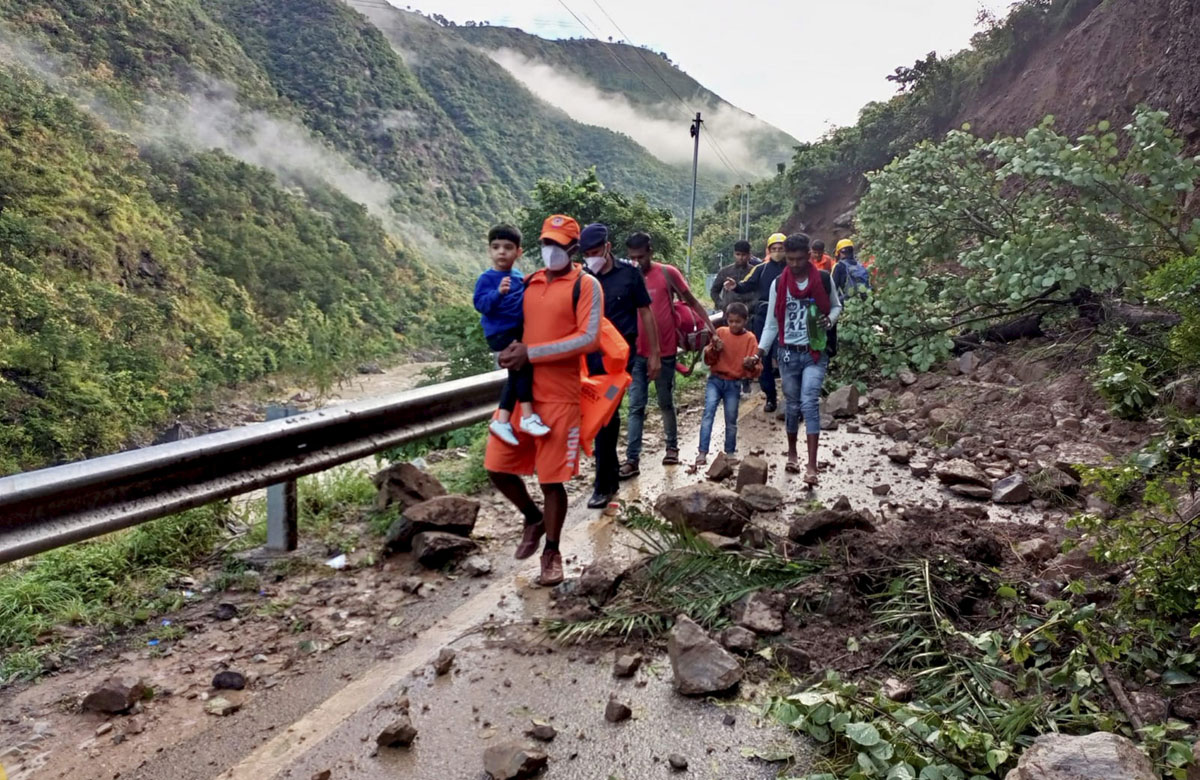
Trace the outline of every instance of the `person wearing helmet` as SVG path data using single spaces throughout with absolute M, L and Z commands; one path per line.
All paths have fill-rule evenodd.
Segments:
M 872 288 L 869 270 L 860 264 L 855 254 L 855 248 L 853 242 L 849 239 L 844 238 L 839 241 L 836 247 L 837 263 L 833 270 L 832 279 L 843 299 L 851 297 L 865 297 L 868 291 Z
M 728 292 L 741 294 L 752 293 L 756 294 L 750 326 L 762 348 L 761 335 L 768 316 L 768 304 L 772 287 L 785 268 L 784 243 L 787 237 L 782 233 L 774 233 L 767 240 L 768 261 L 753 267 L 740 283 L 728 278 L 724 283 L 724 289 Z M 773 343 L 764 346 L 763 368 L 759 381 L 766 398 L 765 412 L 769 414 L 777 410 L 777 399 L 774 358 L 776 354 Z

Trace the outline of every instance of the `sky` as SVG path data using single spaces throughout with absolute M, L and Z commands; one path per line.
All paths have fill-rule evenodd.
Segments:
M 505 0 L 391 0 L 392 4 L 428 13 L 440 13 L 459 23 L 473 20 L 514 27 L 548 38 L 591 37 L 625 39 L 667 53 L 677 66 L 726 100 L 805 141 L 815 140 L 832 127 L 853 125 L 861 108 L 870 101 L 889 98 L 896 88 L 884 78 L 898 66 L 909 65 L 933 50 L 944 56 L 965 47 L 976 30 L 976 18 L 981 8 L 1001 14 L 1013 0 L 687 0 Z M 582 26 L 567 9 L 581 17 Z

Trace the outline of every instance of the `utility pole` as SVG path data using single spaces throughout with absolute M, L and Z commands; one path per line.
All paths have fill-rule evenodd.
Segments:
M 697 186 L 698 158 L 700 135 L 702 121 L 700 112 L 697 112 L 690 129 L 690 133 L 694 140 L 693 173 L 691 204 L 688 225 L 686 275 L 690 277 L 692 254 L 694 218 Z
M 750 189 L 751 185 L 748 182 L 745 188 L 745 207 L 743 221 L 744 227 L 742 239 L 744 240 L 749 240 L 750 220 Z

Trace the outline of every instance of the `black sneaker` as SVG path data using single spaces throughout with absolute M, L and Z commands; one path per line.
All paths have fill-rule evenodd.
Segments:
M 606 509 L 612 498 L 612 495 L 594 491 L 587 504 L 588 509 Z
M 773 413 L 777 410 L 777 405 L 776 401 L 772 400 L 768 400 L 765 405 L 764 412 L 768 414 Z

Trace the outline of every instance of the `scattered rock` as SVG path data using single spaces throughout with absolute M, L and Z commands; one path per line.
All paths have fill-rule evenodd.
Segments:
M 1054 453 L 1054 466 L 1076 479 L 1081 477 L 1078 466 L 1091 467 L 1099 467 L 1111 463 L 1112 459 L 1109 453 L 1098 445 L 1089 442 L 1069 441 L 1056 446 Z
M 773 486 L 756 484 L 750 484 L 742 488 L 739 492 L 742 498 L 755 512 L 770 512 L 779 509 L 785 500 L 781 491 Z
M 981 362 L 977 354 L 973 351 L 967 351 L 960 355 L 957 361 L 957 366 L 961 374 L 968 376 L 972 375 L 978 368 Z
M 1133 691 L 1128 694 L 1134 709 L 1146 725 L 1155 725 L 1165 723 L 1168 716 L 1168 704 L 1165 698 L 1149 690 Z
M 369 362 L 363 363 L 357 366 L 357 373 L 363 375 L 380 375 L 385 373 L 385 372 L 378 362 L 370 361 Z
M 443 647 L 439 652 L 432 665 L 437 676 L 443 676 L 447 674 L 453 666 L 456 659 L 456 651 L 448 647 Z
M 242 673 L 232 670 L 224 670 L 216 674 L 212 680 L 211 687 L 218 690 L 243 690 L 246 685 L 246 678 Z
M 643 661 L 643 657 L 639 654 L 625 654 L 617 656 L 614 663 L 613 676 L 619 678 L 629 678 L 633 676 L 640 667 Z
M 919 460 L 912 460 L 909 464 L 911 474 L 914 478 L 921 479 L 927 478 L 931 473 L 931 467 L 928 462 Z
M 540 741 L 547 742 L 553 741 L 556 737 L 558 732 L 554 727 L 548 724 L 535 722 L 534 726 L 525 732 L 527 736 L 529 736 Z
M 460 496 L 448 495 L 434 498 L 406 508 L 389 529 L 385 541 L 387 551 L 404 551 L 409 549 L 415 534 L 432 531 L 467 536 L 473 531 L 480 507 L 479 501 Z
M 413 726 L 410 713 L 405 710 L 402 714 L 381 731 L 376 738 L 377 746 L 390 748 L 410 746 L 418 734 L 417 729 Z
M 706 542 L 718 550 L 736 550 L 741 548 L 742 544 L 739 538 L 729 537 L 710 532 L 704 532 L 697 535 L 698 538 Z
M 679 615 L 669 637 L 668 652 L 674 675 L 674 686 L 679 693 L 686 695 L 707 695 L 726 691 L 739 683 L 744 673 L 740 663 L 707 634 L 701 627 L 684 615 Z
M 97 727 L 95 731 L 95 736 L 102 736 L 112 731 L 113 727 L 112 722 L 106 722 Z
M 743 547 L 754 549 L 765 549 L 769 540 L 768 534 L 766 530 L 758 526 L 752 525 L 747 525 L 740 538 Z
M 1006 780 L 1157 780 L 1158 775 L 1154 771 L 1147 757 L 1127 738 L 1107 732 L 1098 732 L 1084 736 L 1071 736 L 1059 733 L 1042 734 L 1021 756 L 1016 768 L 1008 773 Z
M 872 486 L 872 494 L 878 496 L 887 496 L 891 491 L 891 484 L 880 484 Z
M 1113 516 L 1115 509 L 1113 505 L 1096 494 L 1092 494 L 1087 497 L 1085 504 L 1085 510 L 1089 513 L 1105 518 L 1109 518 Z
M 939 407 L 930 410 L 928 414 L 928 419 L 937 426 L 953 425 L 961 419 L 960 413 L 954 409 L 943 407 Z
M 728 650 L 746 654 L 753 652 L 757 645 L 758 637 L 752 630 L 738 626 L 734 626 L 724 630 L 720 636 L 720 643 Z
M 683 487 L 662 493 L 655 503 L 655 509 L 669 521 L 679 526 L 685 526 L 697 532 L 709 531 L 726 536 L 736 537 L 740 534 L 750 515 L 750 508 L 738 494 L 715 484 L 707 482 Z
M 905 702 L 910 701 L 914 693 L 914 687 L 911 683 L 900 680 L 894 677 L 889 677 L 882 682 L 881 689 L 881 693 L 888 699 L 899 702 Z
M 910 386 L 916 383 L 916 377 L 911 371 L 904 369 L 898 372 L 897 377 L 903 386 Z
M 229 603 L 219 603 L 212 613 L 212 617 L 219 621 L 228 621 L 238 616 L 239 612 L 236 605 Z
M 947 489 L 958 495 L 974 499 L 985 500 L 991 499 L 992 495 L 992 491 L 990 488 L 975 484 L 963 483 L 949 484 Z
M 912 456 L 912 451 L 910 446 L 904 443 L 897 443 L 887 451 L 887 457 L 893 462 L 901 465 L 910 463 Z
M 480 555 L 473 555 L 467 557 L 461 564 L 462 571 L 469 576 L 474 577 L 480 577 L 488 575 L 492 572 L 492 564 L 490 560 L 484 556 Z
M 630 707 L 614 698 L 610 698 L 605 709 L 605 719 L 611 723 L 619 723 L 629 719 L 632 715 L 632 711 Z
M 547 766 L 548 758 L 546 753 L 517 741 L 492 746 L 485 750 L 483 758 L 485 770 L 493 780 L 520 780 L 534 776 Z
M 1091 554 L 1096 544 L 1093 539 L 1085 539 L 1068 551 L 1060 554 L 1048 563 L 1042 574 L 1042 578 L 1049 579 L 1070 580 L 1089 575 L 1096 576 L 1106 576 L 1111 570 L 1111 566 L 1095 559 Z
M 743 460 L 739 467 L 738 472 L 736 487 L 739 492 L 748 484 L 766 484 L 768 475 L 768 465 L 765 459 L 759 456 L 751 455 Z
M 616 593 L 630 566 L 619 562 L 615 559 L 605 557 L 594 561 L 585 567 L 579 579 L 576 591 L 578 596 L 595 601 L 602 604 L 610 600 Z
M 241 703 L 232 701 L 220 696 L 209 699 L 205 704 L 204 709 L 209 714 L 222 717 L 234 714 L 241 709 Z
M 679 754 L 670 754 L 668 757 L 668 762 L 672 769 L 677 772 L 682 772 L 687 770 L 689 765 L 687 758 Z
M 111 677 L 85 697 L 81 707 L 85 711 L 114 714 L 127 712 L 145 696 L 147 689 L 141 678 L 119 677 Z
M 332 777 L 332 773 L 330 769 L 326 769 L 315 773 L 312 775 L 311 780 L 328 780 Z
M 397 504 L 403 509 L 440 496 L 444 496 L 447 492 L 437 479 L 409 463 L 398 463 L 378 472 L 373 477 L 373 481 L 378 489 L 376 500 L 376 508 L 381 510 Z
M 707 470 L 707 477 L 710 481 L 719 482 L 729 478 L 733 475 L 734 471 L 733 466 L 730 462 L 728 456 L 723 452 L 719 452 L 715 457 L 712 463 Z
M 741 609 L 741 615 L 737 622 L 739 626 L 747 629 L 759 635 L 772 635 L 782 633 L 784 626 L 783 606 L 774 594 L 765 593 L 760 591 L 751 595 L 745 599 Z
M 822 509 L 795 518 L 789 529 L 789 538 L 798 544 L 809 545 L 824 541 L 845 531 L 856 529 L 871 532 L 876 529 L 868 516 L 851 508 L 848 500 L 842 495 L 831 509 Z
M 779 645 L 774 648 L 774 657 L 793 677 L 808 673 L 812 667 L 812 660 L 810 655 L 805 651 L 793 645 Z
M 984 487 L 989 490 L 988 497 L 990 498 L 991 481 L 984 472 L 971 462 L 960 458 L 956 458 L 938 464 L 934 470 L 935 475 L 944 484 L 950 485 L 959 484 L 972 484 Z
M 1032 564 L 1040 564 L 1054 557 L 1057 548 L 1049 539 L 1037 537 L 1018 543 L 1015 547 L 1015 552 L 1022 560 Z
M 1023 475 L 1019 473 L 1015 473 L 996 482 L 992 488 L 991 500 L 995 503 L 1002 504 L 1016 504 L 1025 503 L 1032 500 L 1032 493 Z
M 859 400 L 859 392 L 856 386 L 852 383 L 839 388 L 829 395 L 826 401 L 828 413 L 835 417 L 842 418 L 854 417 L 858 412 Z
M 1053 503 L 1058 502 L 1064 498 L 1072 498 L 1078 494 L 1080 487 L 1080 482 L 1070 474 L 1056 467 L 1048 467 L 1039 471 L 1030 479 L 1031 489 L 1036 497 Z
M 473 540 L 451 533 L 430 531 L 417 534 L 412 538 L 412 547 L 414 555 L 421 564 L 429 568 L 440 568 L 453 561 L 478 551 L 478 546 Z
M 1195 688 L 1171 700 L 1170 711 L 1176 717 L 1195 722 L 1200 720 L 1200 688 Z

